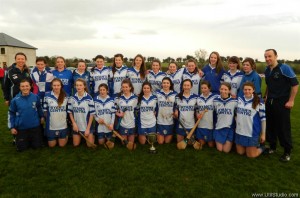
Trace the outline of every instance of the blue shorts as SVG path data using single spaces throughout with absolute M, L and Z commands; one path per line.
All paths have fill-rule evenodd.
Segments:
M 47 137 L 48 141 L 52 141 L 58 138 L 59 139 L 65 139 L 67 137 L 68 131 L 68 127 L 67 129 L 57 130 L 48 130 L 47 133 Z
M 176 132 L 178 135 L 185 136 L 187 135 L 184 129 L 182 128 L 177 127 L 176 130 Z M 186 128 L 189 133 L 191 129 L 192 128 Z
M 161 125 L 157 124 L 157 133 L 160 135 L 166 136 L 167 135 L 173 135 L 174 125 Z
M 122 135 L 134 135 L 135 133 L 135 128 L 131 128 L 127 129 L 129 128 L 125 128 L 121 126 L 119 128 L 119 133 Z
M 215 129 L 214 132 L 214 138 L 216 142 L 223 144 L 227 141 L 233 142 L 234 133 L 233 129 L 229 128 L 223 128 L 221 129 Z
M 148 135 L 146 134 L 153 132 L 151 133 L 155 132 L 156 134 L 156 126 L 149 128 L 144 128 L 138 127 L 138 134 L 141 135 Z
M 259 146 L 259 137 L 248 137 L 243 135 L 237 134 L 236 134 L 235 138 L 235 142 L 238 146 L 239 145 L 246 147 L 255 147 Z
M 210 142 L 214 140 L 213 135 L 213 131 L 212 129 L 198 128 L 197 129 L 195 133 L 196 138 L 202 140 L 204 140 L 206 142 Z
M 105 139 L 103 138 L 110 139 L 112 136 L 112 132 L 99 132 L 101 133 L 97 133 L 98 140 L 99 139 Z

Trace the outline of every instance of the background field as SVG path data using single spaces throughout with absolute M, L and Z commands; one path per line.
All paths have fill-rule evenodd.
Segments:
M 183 151 L 176 150 L 176 143 L 166 145 L 156 146 L 159 154 L 153 155 L 148 154 L 149 145 L 143 146 L 139 145 L 136 151 L 130 152 L 118 143 L 111 152 L 101 147 L 96 150 L 91 150 L 82 145 L 76 149 L 70 144 L 65 148 L 31 150 L 21 153 L 16 152 L 11 143 L 11 136 L 7 128 L 7 107 L 1 104 L 0 113 L 0 197 L 134 197 L 251 197 L 252 193 L 299 193 L 300 175 L 300 136 L 299 132 L 300 100 L 298 96 L 292 112 L 292 129 L 294 144 L 292 159 L 289 163 L 282 163 L 278 160 L 283 151 L 281 147 L 276 154 L 269 156 L 261 156 L 256 159 L 248 159 L 244 156 L 240 156 L 233 152 L 225 154 L 206 147 L 201 151 L 196 151 L 190 147 Z M 4 104 L 2 98 L 0 103 Z

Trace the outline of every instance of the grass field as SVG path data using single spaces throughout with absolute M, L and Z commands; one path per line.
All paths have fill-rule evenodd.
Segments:
M 149 145 L 138 146 L 136 151 L 130 152 L 124 147 L 119 144 L 111 151 L 98 147 L 97 151 L 88 149 L 83 145 L 76 149 L 70 144 L 63 148 L 32 150 L 21 153 L 16 152 L 11 143 L 11 136 L 6 126 L 7 122 L 7 107 L 1 104 L 0 116 L 0 197 L 173 197 L 252 197 L 253 193 L 283 193 L 300 193 L 300 136 L 299 132 L 300 100 L 298 95 L 292 113 L 292 129 L 294 144 L 291 162 L 287 163 L 282 163 L 278 160 L 283 151 L 280 147 L 278 152 L 270 156 L 261 156 L 256 159 L 249 159 L 244 156 L 240 156 L 233 152 L 225 154 L 206 147 L 199 152 L 190 147 L 182 151 L 177 150 L 175 142 L 168 145 L 156 145 L 159 154 L 154 155 L 148 154 Z M 2 98 L 0 102 L 4 104 Z

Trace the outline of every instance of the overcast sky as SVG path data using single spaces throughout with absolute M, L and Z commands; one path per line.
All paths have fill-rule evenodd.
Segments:
M 130 58 L 139 53 L 147 57 L 154 56 L 162 59 L 170 56 L 174 58 L 184 57 L 188 54 L 194 56 L 195 49 L 204 49 L 209 53 L 217 50 L 221 56 L 228 56 L 251 57 L 260 60 L 264 60 L 263 55 L 265 48 L 276 48 L 280 59 L 300 59 L 300 0 L 294 0 L 190 0 L 68 0 L 0 0 L 0 31 L 38 48 L 37 52 L 38 56 L 46 55 L 50 56 L 61 55 L 67 58 L 77 57 L 90 59 L 99 54 L 110 57 L 117 53 L 121 53 Z

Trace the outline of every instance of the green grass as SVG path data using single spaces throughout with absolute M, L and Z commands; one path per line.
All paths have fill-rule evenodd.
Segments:
M 45 148 L 38 150 L 28 150 L 19 154 L 11 144 L 11 136 L 6 127 L 7 121 L 7 108 L 2 105 L 0 112 L 0 197 L 251 197 L 252 193 L 270 193 L 274 192 L 299 193 L 300 175 L 300 137 L 299 130 L 300 100 L 298 96 L 292 112 L 292 129 L 294 145 L 292 160 L 288 163 L 282 163 L 278 160 L 283 151 L 281 147 L 276 154 L 269 156 L 261 156 L 256 159 L 249 159 L 244 156 L 240 156 L 233 152 L 225 154 L 206 147 L 201 151 L 196 151 L 190 147 L 183 151 L 177 150 L 175 142 L 168 145 L 155 145 L 158 151 L 156 155 L 148 154 L 149 145 L 138 145 L 136 152 L 130 152 L 118 143 L 114 149 L 109 151 L 99 147 L 95 150 L 88 149 L 83 145 L 76 149 L 70 144 L 63 148 Z M 3 100 L 0 101 L 3 105 Z

